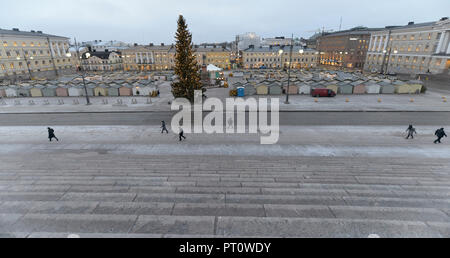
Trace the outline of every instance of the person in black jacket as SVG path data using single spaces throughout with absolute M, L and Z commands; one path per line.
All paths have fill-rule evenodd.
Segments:
M 442 142 L 440 141 L 444 136 L 447 137 L 446 132 L 445 134 L 444 128 L 440 128 L 442 129 L 438 129 L 435 133 L 435 135 L 439 138 L 434 141 L 435 144 L 440 143 Z
M 185 139 L 187 138 L 184 136 L 184 132 L 182 128 L 180 126 L 179 130 L 180 128 L 179 137 L 179 141 L 182 141 L 182 138 Z
M 161 129 L 162 127 L 161 135 L 164 131 L 165 132 L 168 134 L 169 133 L 166 127 L 166 125 L 165 121 L 161 121 L 162 124 Z
M 54 137 L 58 142 L 60 140 L 55 136 L 54 131 L 55 130 L 49 127 L 48 128 L 48 136 L 50 143 Z
M 418 134 L 417 133 L 415 129 L 412 125 L 409 125 L 408 129 L 405 131 L 408 133 L 408 137 L 407 135 L 406 139 L 409 139 L 410 136 L 413 140 L 414 138 L 414 134 Z

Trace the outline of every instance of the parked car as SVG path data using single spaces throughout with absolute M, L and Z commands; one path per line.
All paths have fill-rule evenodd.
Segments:
M 335 97 L 336 95 L 336 94 L 333 90 L 325 88 L 316 88 L 311 91 L 311 96 L 314 97 Z

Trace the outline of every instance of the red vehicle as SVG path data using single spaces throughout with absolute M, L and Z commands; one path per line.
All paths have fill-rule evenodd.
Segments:
M 333 90 L 325 88 L 316 88 L 311 91 L 311 96 L 314 97 L 335 97 L 336 95 L 336 94 Z

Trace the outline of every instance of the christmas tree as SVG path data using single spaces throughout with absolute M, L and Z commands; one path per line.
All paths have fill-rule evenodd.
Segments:
M 176 35 L 176 43 L 175 66 L 174 71 L 178 78 L 172 85 L 172 93 L 175 98 L 186 98 L 193 103 L 194 101 L 194 90 L 202 90 L 201 78 L 196 58 L 194 54 L 192 40 L 192 34 L 188 31 L 186 21 L 182 15 L 180 15 L 178 21 L 178 27 Z

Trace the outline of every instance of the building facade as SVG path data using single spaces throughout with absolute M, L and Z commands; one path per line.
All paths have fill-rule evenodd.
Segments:
M 136 46 L 122 51 L 122 55 L 124 63 L 124 71 L 134 71 L 138 70 L 142 71 L 165 70 L 170 70 L 174 69 L 175 63 L 175 55 L 176 51 L 174 45 L 167 45 L 162 44 L 158 46 L 151 45 L 147 46 Z M 220 46 L 197 46 L 193 49 L 199 66 L 204 65 L 213 64 L 218 67 L 225 69 L 230 69 L 231 65 L 231 50 Z
M 416 24 L 412 22 L 405 26 L 392 26 L 380 31 L 372 33 L 366 61 L 365 70 L 370 72 L 387 73 L 416 74 L 433 73 L 431 74 L 448 73 L 450 65 L 450 21 L 447 17 L 435 22 Z
M 293 39 L 291 38 L 280 37 L 276 37 L 274 38 L 267 38 L 263 39 L 261 45 L 264 46 L 285 46 L 292 45 L 293 43 Z
M 268 68 L 285 68 L 289 67 L 290 59 L 290 46 L 282 46 L 278 47 L 251 47 L 243 51 L 243 67 L 246 69 L 258 69 L 263 67 Z M 304 68 L 309 68 L 316 67 L 317 63 L 318 54 L 319 54 L 316 50 L 310 49 L 305 49 L 299 46 L 292 46 L 292 61 L 291 68 L 297 69 Z
M 208 46 L 201 46 L 195 47 L 195 54 L 197 57 L 197 61 L 199 65 L 206 65 L 212 64 L 220 68 L 225 69 L 231 69 L 231 50 L 227 48 L 221 46 L 213 45 Z
M 342 68 L 362 70 L 365 62 L 369 44 L 371 32 L 381 30 L 379 29 L 371 29 L 363 27 L 357 27 L 349 30 L 332 33 L 326 33 L 317 37 L 316 42 L 317 49 L 320 53 L 320 58 L 319 63 L 323 66 L 330 66 L 338 68 Z
M 40 31 L 20 31 L 19 29 L 7 30 L 0 29 L 0 78 L 15 79 L 51 78 L 64 74 L 74 73 L 75 69 L 72 58 L 69 51 L 69 38 L 47 34 Z
M 174 68 L 175 62 L 175 45 L 166 45 L 162 44 L 157 46 L 151 44 L 147 46 L 136 46 L 123 50 L 122 53 L 125 71 L 141 71 L 164 70 L 170 70 Z
M 248 33 L 236 36 L 237 48 L 238 51 L 242 51 L 249 48 L 251 46 L 257 47 L 261 46 L 261 37 L 256 34 L 256 33 L 251 32 L 249 33 Z
M 118 71 L 123 70 L 123 66 L 122 57 L 120 52 L 115 52 L 105 51 L 101 52 L 95 51 L 87 52 L 82 54 L 82 59 L 81 63 L 83 71 L 100 71 L 107 72 Z

